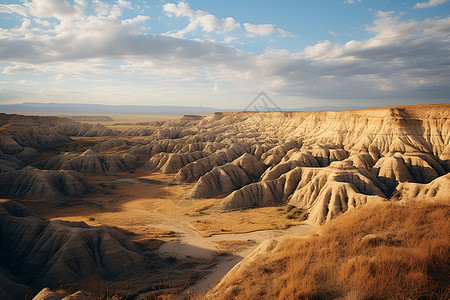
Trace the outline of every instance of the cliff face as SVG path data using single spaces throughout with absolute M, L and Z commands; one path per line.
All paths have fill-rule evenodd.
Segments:
M 310 212 L 309 219 L 320 224 L 349 209 L 361 206 L 369 202 L 389 199 L 394 192 L 401 198 L 401 193 L 407 193 L 409 197 L 432 198 L 438 195 L 441 199 L 446 192 L 419 192 L 436 181 L 441 189 L 447 187 L 449 178 L 445 176 L 450 170 L 450 104 L 437 104 L 332 112 L 269 112 L 253 113 L 249 112 L 216 114 L 206 118 L 199 124 L 198 129 L 206 128 L 217 136 L 227 137 L 227 141 L 234 143 L 259 144 L 268 145 L 268 149 L 261 154 L 261 159 L 269 168 L 261 177 L 261 181 L 247 185 L 225 197 L 221 205 L 222 209 L 228 210 L 288 203 L 306 209 Z M 231 132 L 237 133 L 234 137 L 230 137 Z M 286 182 L 287 174 L 291 180 Z M 346 162 L 337 164 L 337 160 Z
M 324 144 L 330 144 L 337 145 L 353 154 L 361 152 L 368 152 L 375 159 L 390 152 L 418 152 L 427 153 L 448 163 L 450 151 L 449 145 L 450 137 L 450 104 L 440 105 L 423 105 L 399 107 L 391 107 L 349 111 L 325 112 L 271 112 L 249 113 L 225 113 L 219 122 L 225 125 L 232 120 L 241 119 L 239 128 L 255 131 L 268 138 L 283 138 L 287 139 L 298 138 L 302 140 L 303 145 Z M 204 120 L 209 120 L 213 117 L 209 117 Z

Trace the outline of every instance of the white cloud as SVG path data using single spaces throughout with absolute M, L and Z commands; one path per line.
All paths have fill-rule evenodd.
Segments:
M 345 0 L 344 2 L 348 4 L 351 4 L 358 3 L 362 2 L 362 0 Z
M 278 33 L 280 33 L 281 37 L 286 38 L 284 37 L 288 37 L 293 38 L 297 36 L 293 33 L 283 29 L 279 28 L 277 28 Z
M 273 34 L 275 31 L 275 25 L 271 24 L 258 24 L 244 23 L 244 26 L 246 30 L 250 35 L 257 36 L 267 36 Z
M 132 3 L 128 1 L 122 0 L 118 0 L 118 5 L 119 7 L 128 9 L 132 9 Z
M 31 2 L 25 3 L 24 2 L 23 6 L 28 9 L 28 13 L 34 16 L 39 17 L 54 17 L 61 20 L 64 19 L 69 19 L 78 18 L 82 16 L 87 4 L 85 0 L 74 0 L 74 5 L 71 4 L 64 0 L 32 0 Z
M 335 32 L 331 30 L 329 30 L 328 33 L 329 34 L 333 36 L 337 36 L 338 34 Z
M 3 68 L 2 74 L 31 74 L 39 72 L 39 69 L 34 66 L 18 64 L 19 65 L 10 66 Z
M 38 85 L 38 83 L 33 81 L 25 80 L 20 80 L 15 83 L 22 85 L 34 86 Z
M 0 4 L 0 12 L 5 13 L 16 13 L 25 16 L 28 14 L 28 10 L 24 6 L 15 4 L 3 5 L 5 4 Z
M 413 7 L 416 8 L 425 8 L 434 7 L 445 3 L 449 1 L 450 0 L 430 0 L 427 2 L 419 2 Z
M 194 12 L 187 3 L 183 2 L 181 2 L 177 4 L 169 3 L 165 4 L 163 7 L 166 12 L 170 14 L 174 14 L 177 17 L 185 16 L 190 18 L 194 17 Z
M 129 81 L 123 81 L 124 85 L 133 84 L 135 79 L 148 79 L 156 85 L 173 90 L 173 85 L 182 82 L 188 86 L 199 85 L 208 80 L 207 88 L 209 93 L 215 82 L 220 93 L 225 93 L 231 84 L 236 90 L 261 89 L 271 89 L 275 94 L 312 99 L 374 99 L 420 99 L 425 102 L 437 99 L 447 99 L 450 92 L 448 81 L 450 70 L 448 59 L 448 50 L 450 46 L 450 17 L 420 21 L 403 21 L 394 12 L 377 12 L 375 22 L 366 29 L 374 36 L 366 40 L 352 40 L 345 43 L 333 43 L 329 41 L 321 41 L 295 53 L 286 50 L 268 51 L 258 55 L 240 50 L 224 43 L 176 38 L 168 36 L 147 34 L 143 28 L 149 17 L 141 16 L 123 20 L 113 15 L 84 15 L 80 18 L 65 18 L 45 29 L 37 27 L 25 17 L 22 26 L 10 29 L 0 29 L 0 61 L 12 64 L 2 69 L 2 77 L 17 74 L 43 75 L 48 78 L 57 78 L 61 84 L 72 79 L 87 81 L 114 80 L 114 76 L 130 76 Z M 180 4 L 168 7 L 165 12 L 186 16 L 192 15 L 190 23 L 205 31 L 226 28 L 226 19 L 200 20 L 198 12 Z M 275 25 L 263 26 L 249 24 L 254 34 L 275 34 L 280 33 Z M 232 36 L 225 41 L 233 41 Z
M 219 18 L 205 11 L 199 10 L 193 11 L 188 4 L 184 2 L 177 3 L 179 4 L 168 3 L 163 6 L 164 10 L 168 13 L 169 16 L 174 15 L 177 17 L 188 17 L 190 21 L 187 27 L 181 30 L 176 32 L 171 35 L 178 37 L 183 37 L 187 33 L 197 30 L 199 28 L 206 32 L 227 32 L 231 31 L 240 27 L 240 25 L 235 19 L 231 17 L 223 18 Z

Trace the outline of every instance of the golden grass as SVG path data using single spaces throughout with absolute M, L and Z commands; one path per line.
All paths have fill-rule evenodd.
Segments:
M 204 238 L 215 234 L 238 233 L 246 233 L 261 230 L 283 230 L 295 225 L 301 224 L 295 219 L 290 219 L 286 218 L 286 212 L 284 208 L 280 207 L 265 207 L 263 208 L 259 208 L 221 213 L 210 216 L 201 217 L 194 220 L 190 221 L 189 225 L 200 233 Z
M 256 244 L 257 243 L 253 240 L 224 240 L 220 241 L 215 241 L 215 242 L 219 247 L 220 250 L 229 253 L 236 253 Z
M 247 270 L 227 279 L 222 286 L 228 291 L 220 291 L 215 295 L 223 299 L 328 299 L 336 298 L 359 299 L 448 299 L 450 295 L 449 288 L 450 260 L 450 206 L 448 202 L 411 202 L 404 205 L 392 202 L 368 206 L 343 214 L 323 227 L 320 234 L 299 239 L 289 239 L 284 241 L 279 251 L 266 256 L 256 265 L 248 266 Z

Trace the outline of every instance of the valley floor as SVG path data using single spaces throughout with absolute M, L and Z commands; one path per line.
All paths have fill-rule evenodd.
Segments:
M 118 228 L 136 242 L 145 253 L 156 253 L 169 260 L 176 260 L 181 263 L 191 262 L 186 269 L 191 273 L 187 278 L 184 273 L 174 274 L 164 283 L 164 287 L 177 286 L 176 292 L 201 294 L 206 292 L 220 280 L 227 272 L 265 240 L 285 236 L 297 236 L 306 235 L 318 226 L 289 217 L 285 207 L 268 207 L 234 211 L 224 213 L 215 207 L 222 198 L 202 199 L 191 199 L 185 196 L 194 184 L 172 185 L 174 174 L 153 173 L 143 168 L 131 172 L 124 172 L 109 176 L 87 176 L 88 181 L 94 188 L 92 192 L 82 197 L 67 198 L 60 202 L 47 203 L 43 206 L 40 201 L 20 200 L 20 202 L 48 220 L 62 220 L 74 222 L 84 222 L 91 226 L 105 225 Z M 81 283 L 77 288 L 89 288 L 90 284 Z M 156 271 L 158 275 L 169 271 L 162 268 Z M 174 268 L 172 264 L 166 264 L 167 269 Z M 180 287 L 180 283 L 186 284 L 186 289 Z M 102 283 L 107 286 L 108 282 Z

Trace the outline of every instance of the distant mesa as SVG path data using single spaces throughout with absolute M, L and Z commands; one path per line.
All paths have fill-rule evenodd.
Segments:
M 180 119 L 183 120 L 200 120 L 204 118 L 204 116 L 196 115 L 185 115 Z
M 70 119 L 80 122 L 101 122 L 110 121 L 114 121 L 114 119 L 109 116 L 93 116 L 86 115 L 82 116 L 69 116 Z

